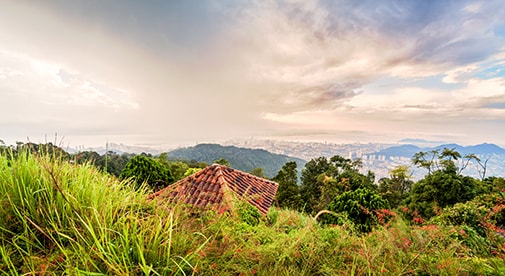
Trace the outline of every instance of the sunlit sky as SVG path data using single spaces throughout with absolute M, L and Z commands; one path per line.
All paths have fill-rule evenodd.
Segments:
M 375 1 L 305 1 L 136 1 L 71 0 L 47 1 L 0 0 L 0 138 L 7 143 L 22 141 L 42 142 L 53 139 L 55 132 L 68 145 L 103 145 L 106 141 L 129 144 L 186 144 L 198 142 L 217 142 L 235 138 L 273 138 L 287 140 L 344 142 L 395 142 L 406 137 L 469 144 L 487 142 L 505 146 L 505 1 Z

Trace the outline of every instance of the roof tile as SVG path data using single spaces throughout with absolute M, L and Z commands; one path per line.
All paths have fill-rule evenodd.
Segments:
M 257 208 L 261 214 L 266 215 L 270 206 L 271 206 L 278 188 L 278 183 L 258 177 L 238 170 L 221 165 L 214 164 L 193 175 L 187 177 L 149 196 L 150 199 L 157 198 L 167 198 L 175 201 L 187 203 L 201 207 L 222 206 L 227 204 L 223 196 L 225 191 L 230 190 L 240 198 L 245 198 L 251 204 Z M 229 208 L 231 206 L 224 206 Z

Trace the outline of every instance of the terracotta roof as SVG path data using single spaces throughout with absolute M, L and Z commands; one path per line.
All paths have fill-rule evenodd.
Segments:
M 166 198 L 206 208 L 212 206 L 230 208 L 233 203 L 233 194 L 241 199 L 244 198 L 250 203 L 258 209 L 261 214 L 266 215 L 270 206 L 271 206 L 278 188 L 278 183 L 268 180 L 231 168 L 222 165 L 214 164 L 193 175 L 187 177 L 149 196 L 150 199 L 157 197 L 162 198 Z

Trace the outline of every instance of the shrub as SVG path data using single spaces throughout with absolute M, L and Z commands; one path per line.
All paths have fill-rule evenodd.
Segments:
M 138 155 L 131 159 L 122 170 L 120 175 L 120 179 L 131 179 L 139 186 L 145 182 L 152 188 L 159 189 L 167 185 L 173 181 L 173 178 L 169 170 L 164 166 L 157 160 L 152 158 L 141 155 Z
M 333 200 L 328 206 L 328 210 L 337 213 L 345 213 L 350 220 L 355 224 L 357 229 L 361 232 L 370 232 L 373 226 L 378 225 L 378 210 L 390 208 L 388 202 L 374 191 L 365 188 L 361 188 L 356 190 L 345 192 L 337 196 Z M 328 224 L 339 224 L 339 218 L 333 215 L 326 214 L 322 216 L 322 222 Z

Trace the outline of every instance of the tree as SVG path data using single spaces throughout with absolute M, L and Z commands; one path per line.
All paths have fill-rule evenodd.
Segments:
M 81 164 L 89 162 L 101 170 L 118 177 L 130 159 L 130 158 L 134 156 L 133 154 L 124 153 L 120 155 L 114 152 L 110 151 L 107 154 L 101 155 L 94 151 L 85 151 L 75 154 L 73 157 L 76 163 Z
M 358 188 L 360 189 L 345 192 L 337 196 L 333 200 L 328 206 L 328 210 L 337 213 L 342 213 L 346 215 L 348 219 L 352 221 L 360 232 L 369 232 L 378 222 L 377 211 L 390 208 L 389 207 L 388 201 L 384 199 L 374 191 L 366 188 Z M 337 216 L 330 214 L 324 214 L 322 217 L 322 222 L 329 224 L 338 224 L 339 221 Z
M 300 194 L 303 201 L 305 205 L 305 211 L 309 213 L 313 212 L 316 206 L 321 195 L 321 189 L 322 183 L 318 179 L 320 175 L 326 172 L 330 169 L 330 163 L 326 157 L 318 157 L 320 158 L 313 159 L 306 163 L 301 175 L 301 181 Z
M 477 161 L 480 166 L 483 167 L 481 162 L 479 158 L 474 154 L 470 154 L 463 156 L 453 148 L 453 149 L 444 148 L 441 153 L 438 149 L 427 152 L 419 152 L 415 154 L 412 159 L 413 164 L 420 168 L 428 169 L 428 175 L 437 170 L 440 170 L 451 167 L 455 167 L 458 174 L 461 174 L 463 170 L 467 167 L 472 160 Z M 485 167 L 484 169 L 484 175 L 485 173 Z M 455 162 L 458 161 L 458 164 Z
M 164 152 L 160 154 L 157 158 L 158 161 L 167 168 L 169 168 L 170 164 L 169 160 L 168 159 L 168 153 L 166 152 Z
M 169 170 L 162 165 L 158 160 L 142 155 L 137 155 L 128 162 L 122 171 L 120 175 L 120 179 L 132 179 L 138 185 L 139 185 L 145 182 L 151 187 L 155 190 L 159 189 L 166 186 L 172 182 L 173 178 Z
M 278 183 L 279 185 L 275 199 L 281 208 L 287 208 L 295 210 L 301 209 L 302 205 L 302 201 L 297 183 L 297 166 L 296 162 L 287 162 L 272 180 Z
M 498 177 L 492 176 L 486 178 L 482 180 L 483 188 L 483 193 L 487 193 L 498 192 L 505 190 L 505 179 L 502 177 Z
M 230 162 L 226 159 L 225 158 L 221 158 L 219 159 L 214 161 L 215 164 L 218 164 L 223 165 L 227 167 L 231 167 L 231 166 Z
M 447 206 L 451 206 L 459 202 L 465 202 L 474 198 L 480 191 L 478 182 L 471 177 L 458 174 L 457 169 L 453 162 L 447 162 L 444 167 L 427 175 L 412 186 L 412 190 L 408 199 L 408 204 L 411 209 L 426 217 L 430 217 L 436 214 L 436 208 L 443 208 Z
M 323 185 L 321 185 L 321 195 L 315 209 L 317 211 L 325 209 L 328 204 L 337 196 L 347 191 L 353 191 L 360 188 L 366 188 L 371 190 L 375 190 L 376 186 L 374 183 L 375 175 L 369 170 L 366 175 L 361 173 L 362 163 L 361 159 L 353 160 L 338 156 L 331 157 L 330 170 L 318 178 Z
M 126 153 L 120 155 L 114 152 L 110 151 L 108 153 L 100 156 L 94 162 L 95 166 L 106 172 L 119 177 L 122 171 L 130 159 L 134 156 Z M 89 157 L 95 158 L 97 156 L 93 155 Z
M 381 196 L 388 201 L 391 207 L 394 208 L 398 207 L 401 202 L 406 198 L 411 189 L 413 183 L 412 178 L 412 174 L 408 167 L 400 165 L 391 170 L 389 174 L 391 176 L 388 178 L 383 178 L 379 180 L 378 191 Z
M 94 151 L 84 151 L 76 154 L 75 154 L 74 158 L 76 163 L 79 164 L 83 164 L 88 162 L 93 164 L 97 164 L 95 162 L 100 158 L 100 154 Z
M 192 168 L 188 168 L 185 173 L 184 172 L 183 178 L 186 177 L 190 176 L 202 170 L 201 168 L 194 168 L 190 167 Z
M 187 172 L 189 168 L 189 167 L 187 164 L 180 161 L 173 161 L 175 162 L 170 162 L 168 165 L 168 167 L 175 181 L 177 181 L 185 177 L 186 170 Z
M 481 178 L 481 180 L 484 180 L 486 177 L 487 168 L 487 164 L 491 157 L 492 156 L 489 156 L 483 161 L 479 158 L 476 157 L 475 159 L 477 162 L 479 167 L 478 170 L 479 174 Z
M 309 161 L 302 172 L 302 183 L 300 192 L 305 204 L 305 211 L 311 213 L 315 213 L 325 208 L 332 201 L 334 197 L 346 191 L 350 191 L 362 188 L 374 190 L 376 189 L 374 182 L 375 175 L 370 171 L 365 175 L 359 172 L 362 166 L 361 160 L 352 160 L 336 155 L 329 160 L 324 157 L 322 157 Z
M 254 175 L 258 177 L 265 178 L 267 178 L 264 173 L 263 170 L 263 168 L 259 167 L 255 168 L 250 171 L 250 174 Z
M 413 164 L 421 168 L 424 168 L 428 170 L 428 174 L 432 174 L 431 173 L 435 164 L 435 158 L 438 156 L 439 152 L 438 150 L 433 150 L 429 152 L 419 152 L 415 154 L 414 155 L 412 159 Z

